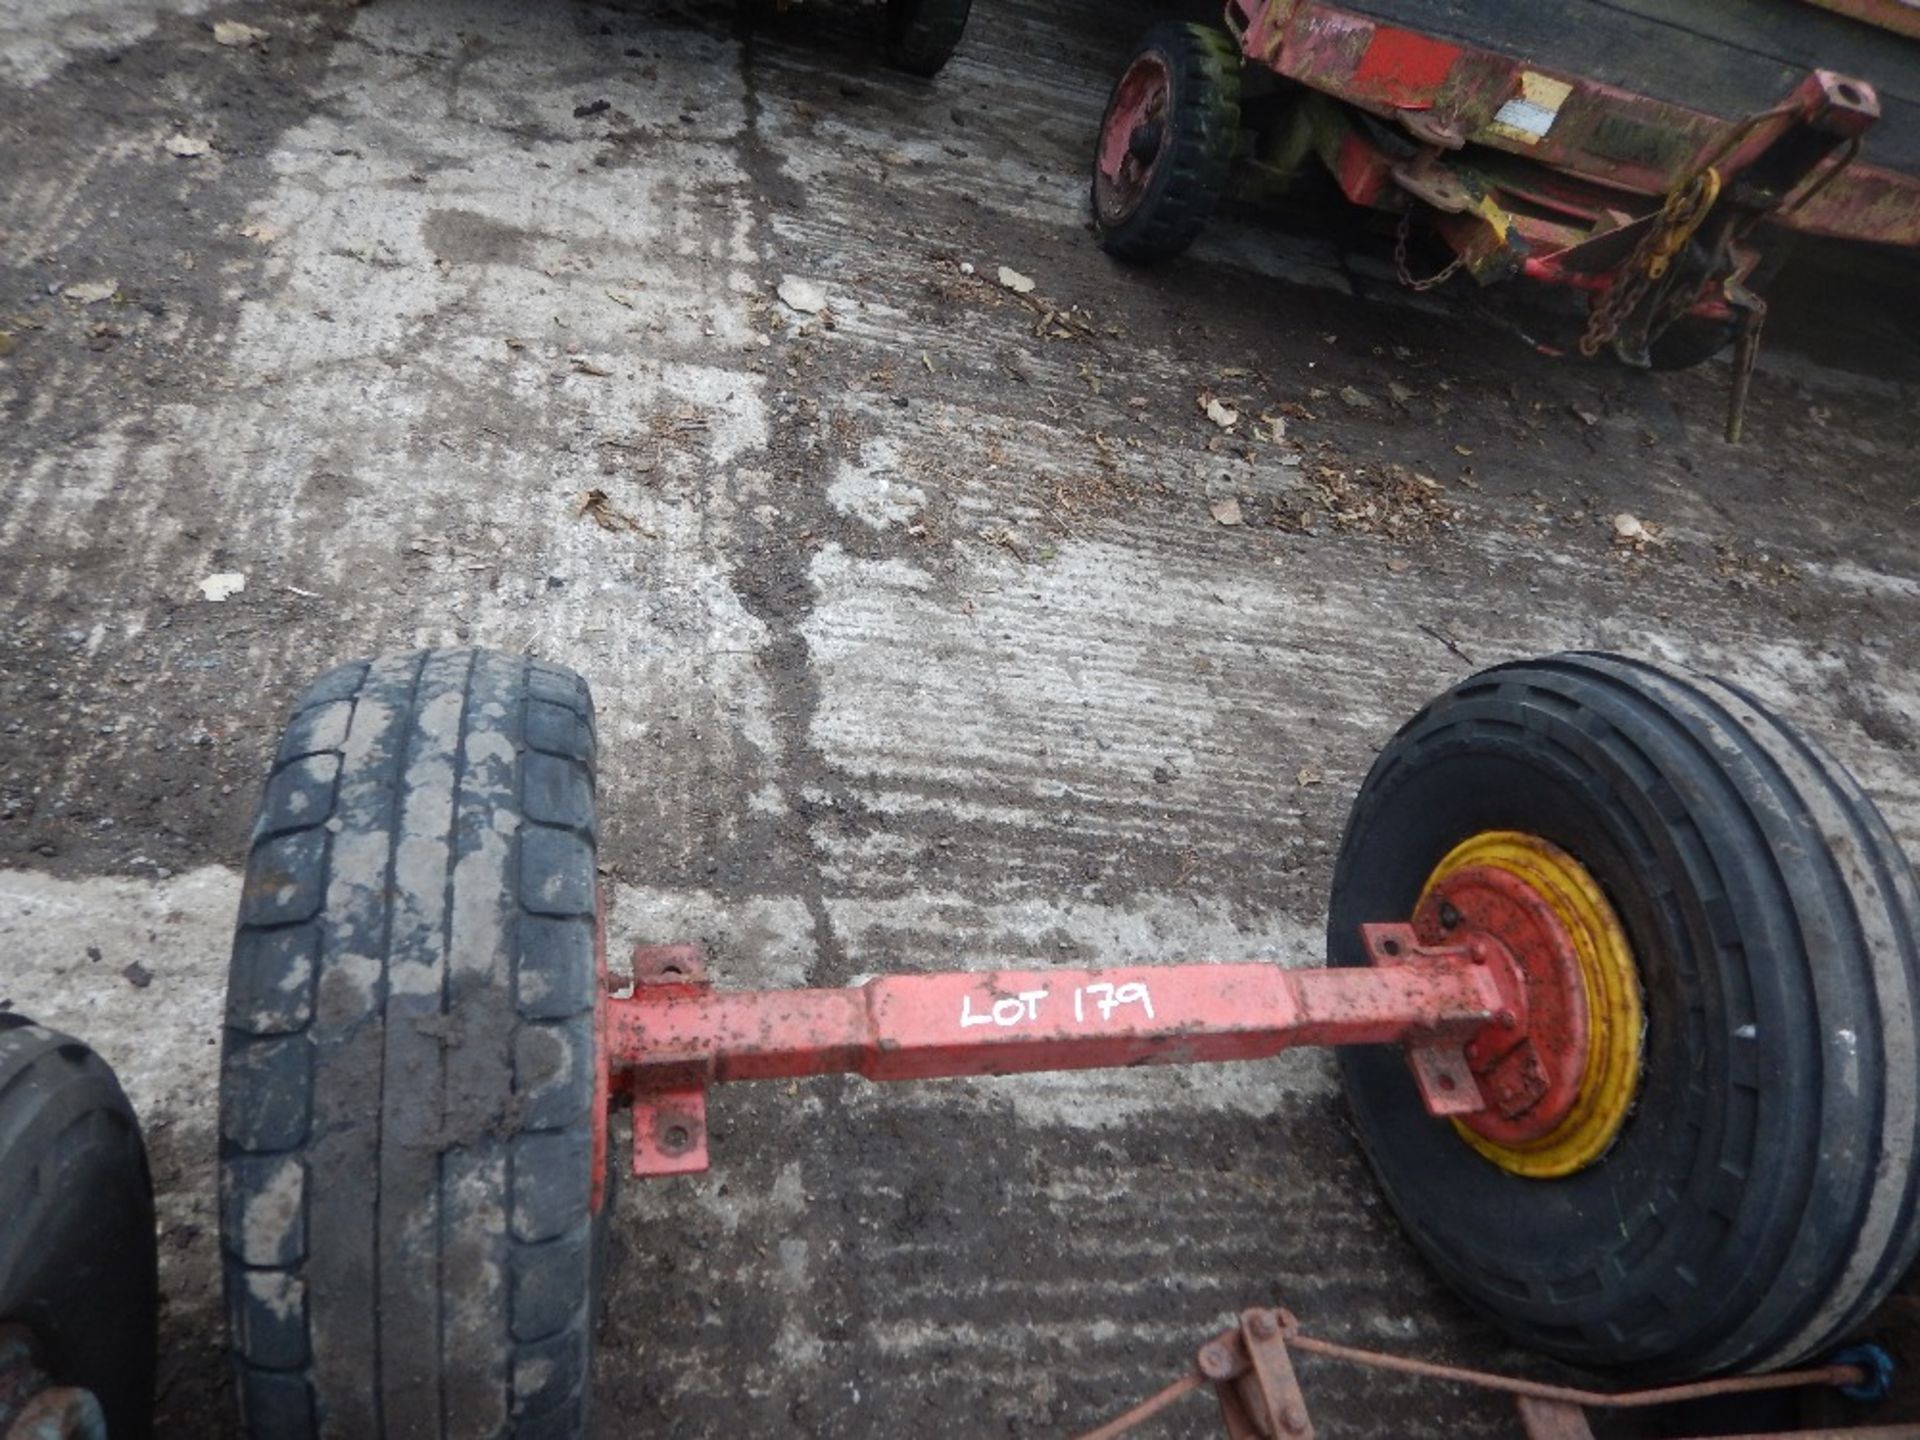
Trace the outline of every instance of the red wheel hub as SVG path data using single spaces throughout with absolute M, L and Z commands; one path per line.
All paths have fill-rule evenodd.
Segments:
M 1153 52 L 1138 56 L 1117 83 L 1102 123 L 1096 161 L 1094 197 L 1098 218 L 1105 225 L 1122 223 L 1139 205 L 1168 139 L 1171 91 L 1171 77 L 1164 59 Z
M 1413 928 L 1423 946 L 1470 945 L 1492 962 L 1507 1008 L 1466 1043 L 1465 1054 L 1487 1107 L 1459 1117 L 1460 1122 L 1488 1139 L 1504 1145 L 1523 1144 L 1549 1135 L 1571 1114 L 1589 1061 L 1590 1020 L 1581 964 L 1571 936 L 1552 906 L 1525 880 L 1501 868 L 1474 866 L 1453 872 L 1432 886 L 1414 915 Z

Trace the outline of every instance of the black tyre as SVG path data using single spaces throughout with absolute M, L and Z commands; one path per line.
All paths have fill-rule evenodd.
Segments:
M 15 1015 L 0 1013 L 0 1322 L 22 1323 L 33 1333 L 44 1373 L 56 1384 L 82 1387 L 96 1395 L 115 1440 L 150 1433 L 154 1394 L 158 1302 L 154 1210 L 147 1160 L 133 1111 L 111 1069 L 86 1045 Z
M 886 57 L 892 66 L 908 73 L 926 78 L 934 77 L 947 63 L 963 38 L 973 0 L 888 0 L 886 11 Z
M 1647 346 L 1648 368 L 1663 372 L 1692 368 L 1714 358 L 1735 342 L 1739 333 L 1738 323 L 1689 315 L 1680 317 Z M 1791 254 L 1795 242 L 1791 232 L 1769 231 L 1762 236 L 1763 254 L 1746 283 L 1748 288 L 1759 292 L 1768 289 Z
M 1714 320 L 1696 316 L 1682 316 L 1649 344 L 1647 351 L 1649 368 L 1656 371 L 1674 371 L 1692 368 L 1711 360 L 1732 344 L 1738 335 L 1738 326 L 1732 322 Z
M 585 1426 L 595 1288 L 596 902 L 593 715 L 585 683 L 564 669 L 481 651 L 435 651 L 337 668 L 304 692 L 285 731 L 253 832 L 231 969 L 221 1087 L 222 1234 L 230 1333 L 245 1428 L 253 1436 L 577 1436 Z
M 1215 27 L 1167 22 L 1151 28 L 1110 94 L 1095 151 L 1091 199 L 1094 223 L 1103 248 L 1120 259 L 1141 262 L 1169 259 L 1189 247 L 1225 192 L 1240 125 L 1240 54 L 1231 37 Z
M 1911 868 L 1872 803 L 1836 762 L 1741 690 L 1700 676 L 1604 655 L 1567 655 L 1497 667 L 1460 683 L 1408 723 L 1376 761 L 1353 810 L 1334 881 L 1328 942 L 1337 964 L 1363 963 L 1356 925 L 1408 916 L 1438 860 L 1468 836 L 1521 831 L 1557 845 L 1597 880 L 1625 932 L 1645 1000 L 1637 1100 L 1605 1154 L 1564 1178 L 1530 1179 L 1493 1162 L 1423 1110 L 1403 1056 L 1350 1048 L 1341 1057 L 1355 1124 L 1387 1195 L 1413 1239 L 1447 1281 L 1526 1344 L 1585 1367 L 1628 1367 L 1645 1380 L 1775 1366 L 1818 1354 L 1855 1328 L 1912 1261 L 1916 1243 L 1916 976 L 1920 974 L 1920 902 Z

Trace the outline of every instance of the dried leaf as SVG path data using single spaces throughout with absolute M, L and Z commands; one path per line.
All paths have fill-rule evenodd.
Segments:
M 595 488 L 582 492 L 575 516 L 591 518 L 599 528 L 611 532 L 628 531 L 652 536 L 653 532 L 647 530 L 633 517 L 617 509 L 603 489 Z
M 264 45 L 270 37 L 268 32 L 259 28 L 232 20 L 221 20 L 214 23 L 212 29 L 213 37 L 217 44 L 228 47 L 241 48 Z
M 200 158 L 210 153 L 212 147 L 207 139 L 176 133 L 168 138 L 164 143 L 165 149 L 174 156 L 181 158 Z
M 1236 497 L 1212 501 L 1208 507 L 1214 519 L 1222 526 L 1240 526 L 1243 522 L 1241 507 Z
M 1238 411 L 1212 397 L 1206 397 L 1202 408 L 1207 418 L 1222 429 L 1229 429 L 1237 423 L 1240 417 Z
M 997 277 L 1002 286 L 1018 294 L 1028 294 L 1036 288 L 1036 282 L 1031 278 L 1002 264 L 997 271 Z
M 198 583 L 205 600 L 212 602 L 222 602 L 246 590 L 247 576 L 240 572 L 223 572 L 212 574 Z
M 1637 517 L 1629 512 L 1620 512 L 1613 517 L 1614 544 L 1639 550 L 1648 545 L 1662 545 L 1667 542 L 1658 534 L 1658 527 Z
M 66 286 L 62 292 L 64 297 L 78 304 L 89 305 L 111 299 L 119 290 L 119 283 L 115 278 Z

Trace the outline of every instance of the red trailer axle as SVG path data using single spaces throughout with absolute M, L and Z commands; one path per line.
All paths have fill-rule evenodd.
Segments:
M 1561 1123 L 1571 1103 L 1570 1086 L 1514 1080 L 1513 1074 L 1580 1077 L 1588 1050 L 1585 1002 L 1572 942 L 1544 902 L 1532 896 L 1532 908 L 1496 934 L 1451 911 L 1457 933 L 1431 945 L 1410 925 L 1382 924 L 1363 927 L 1372 967 L 1293 970 L 1257 963 L 893 975 L 848 988 L 727 993 L 711 989 L 698 945 L 641 946 L 634 952 L 634 989 L 607 999 L 602 1045 L 611 1091 L 633 1099 L 633 1171 L 642 1176 L 696 1172 L 708 1168 L 706 1091 L 714 1083 L 851 1073 L 880 1081 L 1265 1058 L 1300 1045 L 1404 1044 L 1427 1107 L 1437 1117 L 1481 1116 L 1508 1138 L 1531 1138 Z

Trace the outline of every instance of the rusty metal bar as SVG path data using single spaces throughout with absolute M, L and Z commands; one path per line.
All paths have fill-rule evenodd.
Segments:
M 610 1067 L 644 1085 L 649 1074 L 685 1085 L 852 1073 L 879 1081 L 1262 1058 L 1296 1046 L 1464 1040 L 1504 1009 L 1494 969 L 1460 951 L 1427 951 L 1418 965 L 1291 971 L 1269 964 L 1206 964 L 1073 970 L 964 972 L 882 977 L 852 988 L 729 993 L 682 984 L 643 987 L 608 1002 L 607 1041 Z
M 641 946 L 635 950 L 632 995 L 605 997 L 600 1015 L 603 1091 L 632 1099 L 633 1172 L 644 1177 L 697 1173 L 708 1168 L 707 1090 L 715 1083 L 852 1073 L 877 1081 L 1262 1058 L 1299 1045 L 1404 1043 L 1424 1097 L 1435 1115 L 1475 1115 L 1488 1104 L 1467 1060 L 1467 1040 L 1492 1022 L 1517 1028 L 1526 1009 L 1525 986 L 1515 954 L 1500 941 L 1478 934 L 1456 944 L 1423 946 L 1409 925 L 1363 926 L 1371 967 L 1289 971 L 1272 964 L 1209 964 L 1042 971 L 957 972 L 881 977 L 849 989 L 714 992 L 697 945 Z
M 1345 1363 L 1513 1395 L 1528 1440 L 1592 1440 L 1586 1409 L 1635 1409 L 1731 1395 L 1801 1388 L 1858 1386 L 1870 1378 L 1862 1366 L 1839 1364 L 1754 1376 L 1742 1376 L 1636 1391 L 1611 1393 L 1548 1384 L 1362 1349 L 1304 1335 L 1288 1310 L 1243 1311 L 1239 1325 L 1212 1338 L 1199 1349 L 1194 1369 L 1149 1399 L 1095 1429 L 1081 1434 L 1076 1440 L 1115 1440 L 1190 1392 L 1211 1383 L 1222 1405 L 1222 1417 L 1230 1437 L 1281 1437 L 1311 1440 L 1313 1428 L 1287 1352 L 1294 1350 Z M 1821 1429 L 1727 1437 L 1721 1440 L 1920 1440 L 1920 1422 L 1902 1425 Z
M 1841 1387 L 1863 1384 L 1868 1378 L 1861 1366 L 1833 1365 L 1754 1376 L 1737 1376 L 1640 1391 L 1611 1393 L 1547 1384 L 1361 1349 L 1319 1339 L 1294 1331 L 1287 1335 L 1289 1345 L 1301 1351 L 1367 1367 L 1492 1390 L 1543 1401 L 1589 1408 L 1630 1409 L 1731 1395 L 1807 1387 Z
M 1196 1371 L 1191 1371 L 1152 1396 L 1093 1430 L 1082 1433 L 1075 1440 L 1116 1440 L 1188 1394 L 1209 1382 Z

